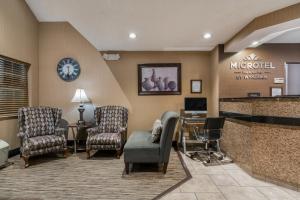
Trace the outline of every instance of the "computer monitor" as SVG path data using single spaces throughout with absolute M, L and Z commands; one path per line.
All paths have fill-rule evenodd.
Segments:
M 203 113 L 207 113 L 207 98 L 196 98 L 186 97 L 185 100 L 185 112 L 200 114 Z

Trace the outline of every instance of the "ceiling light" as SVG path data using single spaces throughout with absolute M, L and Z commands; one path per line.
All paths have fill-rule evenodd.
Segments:
M 203 36 L 204 39 L 210 39 L 212 37 L 211 33 L 205 33 Z
M 136 38 L 136 34 L 134 33 L 130 33 L 129 36 L 129 38 L 134 39 Z
M 252 46 L 255 46 L 259 44 L 259 42 L 257 41 L 253 41 L 252 44 Z

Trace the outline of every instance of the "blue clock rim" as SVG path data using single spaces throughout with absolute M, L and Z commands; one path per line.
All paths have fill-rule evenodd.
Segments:
M 62 79 L 63 81 L 70 82 L 76 80 L 79 76 L 81 72 L 80 64 L 79 63 L 76 59 L 70 57 L 66 57 L 61 59 L 60 59 L 57 65 L 57 73 L 61 80 Z M 76 77 L 73 79 L 64 79 L 59 73 L 59 63 L 63 61 L 64 60 L 66 60 L 69 59 L 77 63 L 79 67 L 78 73 Z

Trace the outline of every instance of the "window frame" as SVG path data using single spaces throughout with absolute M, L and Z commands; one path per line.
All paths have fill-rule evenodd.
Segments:
M 4 60 L 13 64 L 24 65 L 26 73 L 26 84 L 25 89 L 27 94 L 26 96 L 27 106 L 29 106 L 29 87 L 28 72 L 31 65 L 32 64 L 23 61 L 6 56 L 0 54 L 0 59 Z M 0 114 L 0 121 L 4 120 L 13 119 L 17 119 L 18 117 L 18 113 L 12 114 L 14 113 L 10 114 L 7 116 Z M 1 98 L 1 92 L 0 94 L 0 100 Z M 0 72 L 1 74 L 1 70 Z

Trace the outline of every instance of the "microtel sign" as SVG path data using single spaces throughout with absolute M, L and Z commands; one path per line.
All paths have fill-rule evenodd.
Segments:
M 231 61 L 230 65 L 230 69 L 275 69 L 275 67 L 273 67 L 272 62 L 268 62 L 262 61 L 254 54 L 250 54 L 249 56 L 245 57 L 242 61 L 238 62 L 233 62 Z
M 260 59 L 253 53 L 238 62 L 235 62 L 231 61 L 230 64 L 230 70 L 233 70 L 235 75 L 236 80 L 265 80 L 268 78 L 267 74 L 269 74 L 271 70 L 276 68 L 272 65 L 272 62 L 267 62 Z

